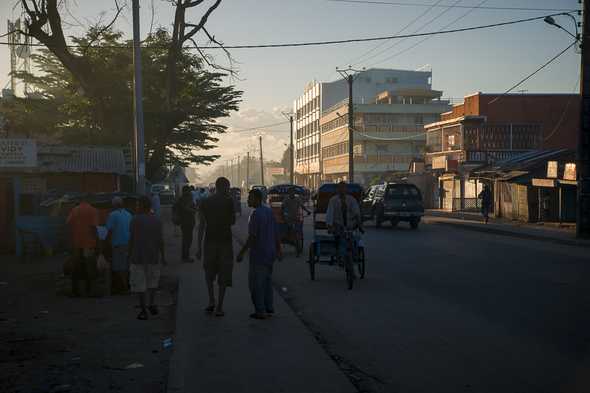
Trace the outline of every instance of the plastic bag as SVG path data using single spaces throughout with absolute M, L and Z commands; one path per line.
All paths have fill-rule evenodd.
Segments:
M 99 272 L 103 272 L 109 269 L 109 264 L 105 257 L 101 253 L 97 259 L 96 263 L 96 267 Z

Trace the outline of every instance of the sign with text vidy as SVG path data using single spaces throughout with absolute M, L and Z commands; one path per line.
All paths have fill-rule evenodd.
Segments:
M 0 139 L 0 169 L 25 168 L 37 167 L 37 146 L 35 140 L 29 139 Z

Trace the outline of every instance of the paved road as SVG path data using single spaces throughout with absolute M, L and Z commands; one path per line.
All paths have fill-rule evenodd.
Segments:
M 357 386 L 368 391 L 385 392 L 590 392 L 590 294 L 588 290 L 590 279 L 590 257 L 587 249 L 466 231 L 436 224 L 422 225 L 418 231 L 412 231 L 401 223 L 398 229 L 368 227 L 365 237 L 368 264 L 366 280 L 359 281 L 353 291 L 346 291 L 343 272 L 334 267 L 322 266 L 317 272 L 318 281 L 310 282 L 307 265 L 291 256 L 275 266 L 276 286 L 285 287 L 287 299 L 316 334 L 333 357 L 358 381 Z M 310 239 L 310 225 L 306 224 L 306 237 Z

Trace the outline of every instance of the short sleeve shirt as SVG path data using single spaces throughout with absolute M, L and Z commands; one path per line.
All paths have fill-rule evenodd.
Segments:
M 72 239 L 72 246 L 75 248 L 96 248 L 97 246 L 96 228 L 99 224 L 99 217 L 98 210 L 86 202 L 82 202 L 77 207 L 73 208 L 68 217 L 67 222 L 70 227 Z
M 278 232 L 277 234 L 278 227 L 271 209 L 267 206 L 262 205 L 254 210 L 249 217 L 249 236 L 254 240 L 250 247 L 250 263 L 266 265 L 271 265 L 277 257 L 277 252 L 276 248 Z
M 157 264 L 161 255 L 162 239 L 162 224 L 160 220 L 157 216 L 150 214 L 137 214 L 132 219 L 130 225 L 131 236 L 133 239 L 133 247 L 130 251 L 133 264 Z
M 228 195 L 226 196 L 218 194 L 214 195 L 202 201 L 200 209 L 201 213 L 201 218 L 205 220 L 205 245 L 213 243 L 217 244 L 222 243 L 227 243 L 232 244 L 232 235 L 231 226 L 235 224 L 235 213 L 233 199 Z
M 106 224 L 107 228 L 111 234 L 111 242 L 113 247 L 128 245 L 130 236 L 130 224 L 132 217 L 130 213 L 125 209 L 121 208 L 113 211 L 109 214 Z

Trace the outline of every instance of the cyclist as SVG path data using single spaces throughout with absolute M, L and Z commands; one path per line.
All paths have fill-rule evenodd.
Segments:
M 326 222 L 329 232 L 334 234 L 336 243 L 338 247 L 338 256 L 345 259 L 346 269 L 353 277 L 355 276 L 352 262 L 352 258 L 347 258 L 348 244 L 349 239 L 346 238 L 346 233 L 358 228 L 362 233 L 362 219 L 359 204 L 355 198 L 347 193 L 347 184 L 342 181 L 337 184 L 337 194 L 330 199 L 327 210 L 326 217 Z M 355 245 L 353 240 L 352 246 Z
M 289 236 L 294 236 L 296 242 L 295 244 L 297 257 L 300 257 L 301 253 L 303 235 L 301 226 L 302 220 L 302 210 L 308 214 L 312 214 L 305 206 L 301 199 L 295 195 L 295 187 L 290 187 L 288 191 L 288 196 L 283 201 L 281 207 L 282 215 L 287 226 Z

